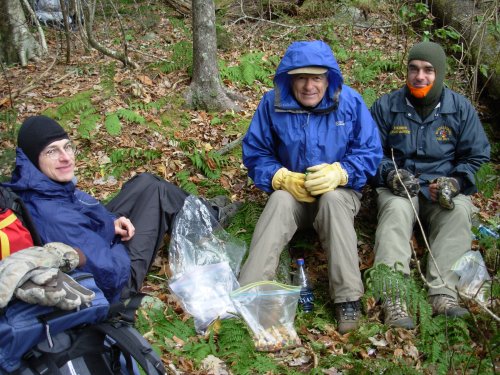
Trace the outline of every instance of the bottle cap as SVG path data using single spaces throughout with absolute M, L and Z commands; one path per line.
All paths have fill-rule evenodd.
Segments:
M 302 258 L 298 258 L 296 261 L 297 264 L 300 265 L 304 265 L 304 259 Z

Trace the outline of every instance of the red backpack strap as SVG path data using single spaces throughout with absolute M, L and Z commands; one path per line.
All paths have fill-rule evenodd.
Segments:
M 0 259 L 4 259 L 8 256 L 10 255 L 10 242 L 7 234 L 2 230 L 16 221 L 17 217 L 14 213 L 10 212 L 7 216 L 0 221 L 0 236 L 1 250 L 1 254 Z M 9 212 L 10 210 L 6 211 Z

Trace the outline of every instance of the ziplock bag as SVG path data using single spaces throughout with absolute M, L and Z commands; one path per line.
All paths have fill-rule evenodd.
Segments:
M 486 266 L 480 252 L 471 250 L 467 252 L 455 263 L 451 269 L 458 274 L 460 278 L 457 287 L 460 292 L 471 298 L 475 298 L 484 303 L 486 299 L 485 293 L 486 289 L 485 285 L 490 279 Z
M 217 264 L 195 267 L 169 284 L 170 289 L 180 300 L 183 306 L 184 310 L 193 316 L 195 328 L 197 332 L 203 334 L 208 326 L 217 318 L 221 319 L 234 317 L 235 310 L 229 294 L 240 286 L 227 262 L 217 263 Z
M 296 332 L 294 326 L 294 321 L 301 287 L 297 286 L 292 286 L 272 281 L 263 281 L 250 284 L 240 288 L 231 293 L 231 298 L 238 312 L 243 318 L 253 333 L 254 344 L 257 351 L 266 351 L 270 352 L 301 345 L 301 341 Z
M 191 195 L 186 198 L 183 208 L 176 217 L 174 224 L 169 247 L 169 260 L 173 280 L 197 266 L 227 262 L 237 277 L 243 257 L 246 251 L 246 243 L 230 235 L 221 227 L 202 200 L 197 197 Z

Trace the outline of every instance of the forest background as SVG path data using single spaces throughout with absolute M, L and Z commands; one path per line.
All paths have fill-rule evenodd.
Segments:
M 78 146 L 77 166 L 78 186 L 104 201 L 109 200 L 132 175 L 147 171 L 157 174 L 194 194 L 211 197 L 221 194 L 245 203 L 226 231 L 249 244 L 254 227 L 267 197 L 252 185 L 242 164 L 240 143 L 262 94 L 272 87 L 273 74 L 287 46 L 293 41 L 319 39 L 331 44 L 346 83 L 361 93 L 368 107 L 381 95 L 404 85 L 406 54 L 413 43 L 426 39 L 441 43 L 448 53 L 447 85 L 470 99 L 476 106 L 492 144 L 492 161 L 476 174 L 480 192 L 472 198 L 479 209 L 472 248 L 481 251 L 491 277 L 486 304 L 466 303 L 473 315 L 464 320 L 449 320 L 443 317 L 432 318 L 417 263 L 413 262 L 414 274 L 406 282 L 419 323 L 415 330 L 391 329 L 381 324 L 380 307 L 375 303 L 377 281 L 391 276 L 385 270 L 373 269 L 373 236 L 376 223 L 375 207 L 370 187 L 365 188 L 362 208 L 356 220 L 360 266 L 369 289 L 363 301 L 365 315 L 360 329 L 344 336 L 337 333 L 332 304 L 328 297 L 325 258 L 314 233 L 298 233 L 281 262 L 280 278 L 288 282 L 295 255 L 303 254 L 315 289 L 316 302 L 314 314 L 298 313 L 294 324 L 303 342 L 301 347 L 270 353 L 255 352 L 250 333 L 241 319 L 217 321 L 204 336 L 196 335 L 193 322 L 167 287 L 170 273 L 166 247 L 160 253 L 143 289 L 156 297 L 139 311 L 137 326 L 161 354 L 170 374 L 317 374 L 364 373 L 493 374 L 500 370 L 498 241 L 477 232 L 478 221 L 498 230 L 499 175 L 498 100 L 486 89 L 494 70 L 472 53 L 464 35 L 435 16 L 427 1 L 324 0 L 216 1 L 214 10 L 216 34 L 216 78 L 233 100 L 228 110 L 193 109 L 186 101 L 196 61 L 191 12 L 198 5 L 213 7 L 212 1 L 152 0 L 93 1 L 95 13 L 91 28 L 77 19 L 72 25 L 37 25 L 28 19 L 25 26 L 36 38 L 43 29 L 47 53 L 18 64 L 1 63 L 0 90 L 0 180 L 8 180 L 14 164 L 16 132 L 23 118 L 41 113 L 54 117 L 66 128 Z M 498 1 L 474 1 L 473 6 L 485 5 L 477 22 L 500 44 Z M 425 257 L 424 237 L 416 229 L 415 252 Z

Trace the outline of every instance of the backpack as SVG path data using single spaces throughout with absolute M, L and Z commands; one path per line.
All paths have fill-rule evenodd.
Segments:
M 9 188 L 0 186 L 0 260 L 19 250 L 35 245 L 41 245 L 40 239 L 35 229 L 29 213 L 20 197 Z
M 78 310 L 65 311 L 52 307 L 28 304 L 18 300 L 13 300 L 0 315 L 0 375 L 129 375 L 138 374 L 137 363 L 147 375 L 166 374 L 165 369 L 160 358 L 152 348 L 149 342 L 134 328 L 133 314 L 139 305 L 142 295 L 135 295 L 127 307 L 120 303 L 110 306 L 101 290 L 96 286 L 92 275 L 84 272 L 74 272 L 70 275 L 82 285 L 95 292 L 96 296 L 89 306 L 82 307 Z
M 30 304 L 14 299 L 0 311 L 0 375 L 106 375 L 110 374 L 130 375 L 138 373 L 137 364 L 139 364 L 147 375 L 166 374 L 160 358 L 154 351 L 148 341 L 134 328 L 135 312 L 141 301 L 143 294 L 137 294 L 130 299 L 127 304 L 121 303 L 110 305 L 103 293 L 97 286 L 92 274 L 76 270 L 70 274 L 78 283 L 95 292 L 95 298 L 87 305 L 71 311 L 66 311 L 53 307 Z M 10 189 L 0 185 L 0 213 L 9 218 L 0 229 L 0 237 L 3 251 L 4 244 L 8 244 L 9 254 L 26 247 L 42 244 L 27 209 L 21 199 Z
M 129 322 L 119 321 L 108 321 L 97 324 L 77 328 L 65 331 L 55 336 L 53 346 L 49 347 L 46 342 L 40 343 L 25 356 L 22 368 L 11 374 L 18 375 L 67 374 L 90 375 L 130 375 L 139 374 L 137 367 L 137 362 L 147 375 L 167 374 L 160 358 L 154 351 L 149 343 Z

